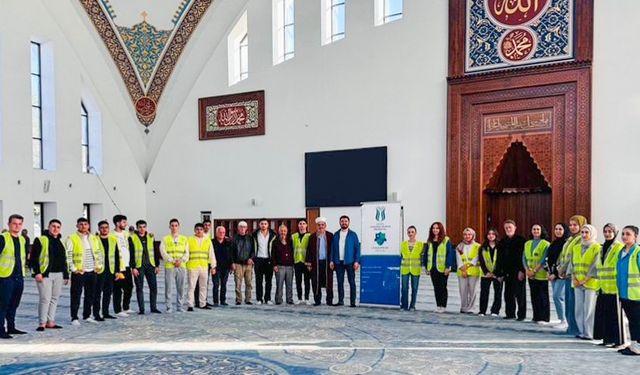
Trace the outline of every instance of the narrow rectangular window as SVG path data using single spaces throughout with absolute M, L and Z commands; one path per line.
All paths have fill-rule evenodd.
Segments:
M 89 117 L 85 105 L 81 101 L 81 146 L 82 168 L 82 173 L 89 173 L 90 169 L 89 148 Z
M 345 0 L 331 0 L 330 16 L 331 24 L 331 42 L 339 40 L 344 38 L 345 34 Z
M 249 46 L 248 41 L 248 32 L 241 40 L 239 44 L 239 76 L 240 80 L 244 80 L 244 79 L 248 78 L 248 50 Z
M 44 204 L 40 202 L 35 202 L 33 208 L 34 228 L 33 239 L 34 239 L 42 235 L 42 232 L 44 228 Z
M 42 82 L 41 59 L 41 47 L 39 43 L 31 42 L 31 74 L 32 114 L 32 162 L 33 168 L 39 169 L 43 169 L 43 144 L 42 97 Z
M 384 23 L 392 22 L 398 19 L 402 18 L 403 6 L 403 0 L 384 0 L 384 12 L 383 10 L 384 18 Z
M 91 210 L 91 205 L 89 204 L 83 204 L 83 210 L 82 217 L 88 220 L 90 220 Z
M 295 50 L 294 48 L 295 36 L 294 8 L 294 0 L 282 0 L 283 10 L 283 47 L 284 45 L 283 53 L 283 60 L 287 60 L 293 58 Z

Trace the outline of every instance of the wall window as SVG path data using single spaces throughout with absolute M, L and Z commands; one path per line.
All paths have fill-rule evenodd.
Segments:
M 40 202 L 35 202 L 33 207 L 34 221 L 34 228 L 33 239 L 34 239 L 42 235 L 42 230 L 45 228 L 44 223 L 44 204 Z
M 83 206 L 82 217 L 88 220 L 90 220 L 91 216 L 91 205 L 89 204 L 83 204 Z
M 42 81 L 41 58 L 41 45 L 35 42 L 31 42 L 31 82 L 32 104 L 32 142 L 33 164 L 33 168 L 42 169 L 43 167 L 43 135 L 42 100 Z
M 81 146 L 82 168 L 82 173 L 89 173 L 90 162 L 89 155 L 89 116 L 84 103 L 81 102 Z
M 274 43 L 274 65 L 290 59 L 294 57 L 295 32 L 294 11 L 294 0 L 273 0 L 273 5 Z
M 346 9 L 345 0 L 321 0 L 322 8 L 322 44 L 325 45 L 344 38 L 345 36 L 345 21 Z
M 249 40 L 247 20 L 247 12 L 244 12 L 229 34 L 227 42 L 228 46 L 228 63 L 229 85 L 230 86 L 247 78 L 249 74 L 249 63 L 248 59 L 249 55 Z
M 380 25 L 388 23 L 402 18 L 403 12 L 403 0 L 375 0 L 375 18 L 376 16 L 375 24 Z

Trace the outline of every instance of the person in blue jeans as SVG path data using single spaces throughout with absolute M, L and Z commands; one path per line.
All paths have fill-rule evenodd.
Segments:
M 574 289 L 572 286 L 572 275 L 570 274 L 569 263 L 571 260 L 571 253 L 569 250 L 573 245 L 581 240 L 580 231 L 583 225 L 587 224 L 587 218 L 580 215 L 573 215 L 569 221 L 569 226 L 570 236 L 566 241 L 560 256 L 561 260 L 558 262 L 562 265 L 560 267 L 559 265 L 560 277 L 564 279 L 565 289 L 565 316 L 567 325 L 566 332 L 569 335 L 574 336 L 578 334 L 578 327 L 575 316 L 575 298 Z M 557 329 L 564 330 L 564 327 L 561 322 Z
M 401 243 L 400 249 L 401 257 L 401 309 L 406 311 L 410 310 L 415 311 L 415 305 L 422 265 L 422 260 L 424 253 L 424 243 L 416 240 L 417 230 L 415 226 L 410 226 L 407 230 L 408 240 Z M 411 302 L 410 305 L 408 299 L 409 285 L 409 280 L 411 285 Z
M 355 272 L 360 268 L 360 242 L 356 233 L 349 229 L 350 221 L 349 216 L 343 215 L 339 220 L 341 229 L 335 233 L 332 242 L 332 260 L 330 264 L 330 268 L 336 271 L 338 287 L 338 301 L 337 306 L 344 306 L 344 276 L 346 271 L 350 289 L 350 307 L 356 307 L 356 291 Z
M 558 320 L 557 324 L 554 328 L 561 330 L 566 330 L 568 327 L 564 310 L 565 304 L 565 281 L 559 278 L 559 267 L 561 253 L 570 233 L 567 225 L 563 223 L 558 223 L 553 227 L 554 239 L 548 249 L 547 258 L 547 263 L 546 267 L 548 272 L 548 279 L 551 283 L 553 292 L 553 299 Z

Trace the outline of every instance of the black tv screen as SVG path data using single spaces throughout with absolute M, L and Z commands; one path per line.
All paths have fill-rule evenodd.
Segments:
M 387 147 L 377 147 L 358 149 L 305 153 L 305 199 L 307 207 L 322 207 L 359 206 L 361 202 L 372 201 L 387 201 Z

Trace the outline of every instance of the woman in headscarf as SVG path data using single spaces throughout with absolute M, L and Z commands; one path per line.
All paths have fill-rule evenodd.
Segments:
M 572 285 L 572 276 L 569 267 L 570 261 L 571 263 L 572 254 L 570 250 L 575 244 L 581 240 L 580 231 L 583 225 L 587 224 L 587 220 L 584 216 L 578 215 L 573 215 L 569 221 L 569 227 L 570 237 L 568 237 L 566 241 L 560 256 L 559 265 L 558 269 L 560 278 L 564 279 L 565 287 L 565 314 L 568 327 L 566 333 L 573 336 L 578 335 L 578 329 L 575 317 L 575 296 L 574 289 Z
M 620 252 L 625 245 L 620 242 L 616 241 L 618 230 L 614 224 L 609 223 L 604 226 L 603 231 L 605 240 L 602 246 L 601 256 L 598 257 L 597 266 L 597 276 L 599 289 L 596 304 L 594 330 L 594 339 L 601 339 L 604 341 L 599 345 L 616 347 L 624 344 L 624 338 L 622 320 L 622 312 L 618 298 L 616 280 L 616 266 Z
M 592 225 L 586 224 L 581 228 L 581 241 L 574 244 L 569 251 L 571 252 L 571 261 L 569 265 L 570 272 L 572 275 L 572 284 L 575 295 L 575 316 L 578 329 L 578 333 L 577 338 L 588 340 L 593 340 L 593 328 L 595 313 L 596 292 L 598 288 L 597 275 L 597 265 L 601 250 L 601 246 L 597 241 L 597 230 Z
M 559 324 L 553 327 L 560 330 L 566 330 L 568 326 L 566 321 L 564 305 L 565 299 L 565 284 L 564 280 L 560 279 L 558 269 L 560 261 L 560 255 L 568 237 L 569 237 L 569 229 L 565 223 L 557 223 L 554 227 L 554 239 L 550 245 L 547 252 L 547 263 L 548 279 L 551 283 L 553 292 L 553 299 Z
M 474 230 L 470 228 L 466 228 L 463 232 L 463 241 L 456 248 L 457 272 L 459 279 L 459 286 L 461 301 L 461 313 L 472 313 L 475 304 L 476 292 L 476 287 L 478 279 L 481 273 L 478 263 L 480 244 L 475 242 L 476 234 Z
M 541 324 L 549 323 L 550 314 L 547 272 L 544 268 L 547 257 L 547 250 L 550 244 L 547 240 L 547 233 L 544 227 L 539 224 L 534 224 L 531 229 L 531 239 L 525 243 L 523 255 L 523 265 L 526 271 L 526 275 L 529 283 L 533 313 L 533 317 L 532 321 Z
M 635 342 L 626 348 L 618 350 L 625 355 L 640 355 L 640 259 L 639 255 L 640 249 L 637 244 L 639 230 L 638 226 L 624 226 L 622 233 L 622 239 L 624 246 L 618 255 L 618 259 L 616 267 L 616 278 L 619 297 L 624 311 L 628 319 L 631 338 Z

